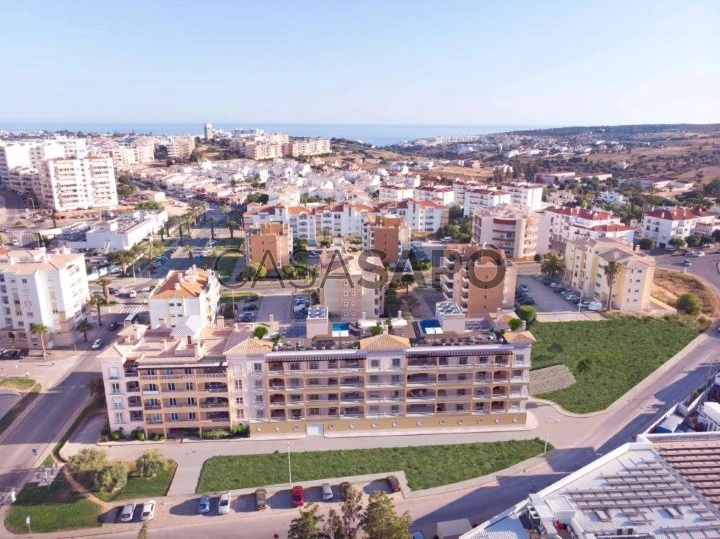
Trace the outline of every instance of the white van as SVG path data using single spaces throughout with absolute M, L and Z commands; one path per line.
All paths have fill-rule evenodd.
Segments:
M 602 306 L 602 302 L 596 301 L 590 301 L 588 305 L 587 309 L 591 311 L 598 311 L 602 310 L 603 304 Z

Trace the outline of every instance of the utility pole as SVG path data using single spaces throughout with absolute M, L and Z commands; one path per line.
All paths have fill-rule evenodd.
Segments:
M 292 485 L 292 475 L 291 460 L 291 456 L 290 441 L 288 441 L 287 444 L 288 465 L 289 483 L 291 487 Z

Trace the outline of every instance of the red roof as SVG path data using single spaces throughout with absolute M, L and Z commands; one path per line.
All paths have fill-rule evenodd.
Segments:
M 674 221 L 678 220 L 682 220 L 711 215 L 709 212 L 695 209 L 680 207 L 682 208 L 676 208 L 672 210 L 664 210 L 662 209 L 646 211 L 645 216 L 655 217 L 655 218 Z
M 589 210 L 585 208 L 577 207 L 571 208 L 564 207 L 560 208 L 551 208 L 547 210 L 549 212 L 562 215 L 575 216 L 588 220 L 606 220 L 614 217 L 614 215 L 610 212 L 599 210 Z

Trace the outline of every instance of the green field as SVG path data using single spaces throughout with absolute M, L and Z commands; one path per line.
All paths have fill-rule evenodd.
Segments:
M 133 473 L 132 468 L 128 476 L 128 482 L 124 488 L 111 495 L 107 495 L 98 491 L 93 488 L 92 474 L 88 473 L 79 474 L 75 475 L 75 479 L 98 498 L 106 502 L 129 499 L 161 497 L 166 495 L 175 472 L 177 465 L 174 461 L 170 461 L 170 464 L 164 472 L 159 473 L 156 477 L 150 478 L 139 477 Z M 128 463 L 132 466 L 135 463 Z
M 4 523 L 9 531 L 15 533 L 27 533 L 28 529 L 25 520 L 28 515 L 31 519 L 31 526 L 32 532 L 41 533 L 97 527 L 101 525 L 98 519 L 102 512 L 101 507 L 89 500 L 84 498 L 70 487 L 61 472 L 49 487 L 42 487 L 32 483 L 28 484 L 19 492 L 16 502 L 10 506 Z
M 0 381 L 0 387 L 4 388 L 13 389 L 20 391 L 26 391 L 34 386 L 36 382 L 32 379 L 26 378 L 6 378 L 1 380 Z
M 648 319 L 632 317 L 615 317 L 603 322 L 580 322 L 536 323 L 531 330 L 537 340 L 532 349 L 532 368 L 562 363 L 568 366 L 577 379 L 577 383 L 566 389 L 540 395 L 544 398 L 555 401 L 569 411 L 583 413 L 601 410 L 606 408 L 677 353 L 698 335 L 698 329 L 691 324 L 686 327 L 674 319 Z M 585 357 L 590 363 L 590 371 L 583 375 L 578 374 L 576 367 L 579 361 Z
M 236 264 L 240 257 L 240 254 L 237 252 L 228 252 L 223 254 L 219 261 L 217 270 L 218 272 L 218 278 L 224 281 L 229 282 L 234 268 Z
M 298 482 L 348 476 L 383 473 L 404 470 L 411 490 L 420 490 L 454 483 L 490 474 L 542 453 L 544 444 L 540 439 L 515 441 L 469 444 L 313 452 L 298 452 L 291 455 L 293 480 Z M 198 493 L 257 487 L 288 482 L 288 461 L 285 451 L 271 454 L 212 457 L 205 461 L 197 489 Z

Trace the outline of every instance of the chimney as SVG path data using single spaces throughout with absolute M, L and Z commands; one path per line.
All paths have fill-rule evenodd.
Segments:
M 527 327 L 527 325 L 525 320 L 522 320 L 521 331 L 526 331 Z
M 398 310 L 397 318 L 400 319 L 402 319 L 402 314 L 403 314 L 401 310 Z
M 502 310 L 499 306 L 496 310 L 496 317 L 500 317 L 502 313 Z
M 225 327 L 224 322 L 224 317 L 222 316 L 218 316 L 216 319 L 216 327 L 217 329 L 221 329 Z
M 174 290 L 180 290 L 181 288 L 181 287 L 180 283 L 176 283 L 174 288 L 176 289 Z
M 238 323 L 234 323 L 233 326 L 233 331 L 236 332 L 239 330 L 239 325 Z
M 167 351 L 168 347 L 167 339 L 163 339 L 162 342 L 162 351 Z

